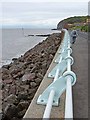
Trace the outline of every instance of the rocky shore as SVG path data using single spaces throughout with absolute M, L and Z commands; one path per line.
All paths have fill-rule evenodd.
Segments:
M 35 94 L 46 72 L 57 50 L 60 45 L 63 35 L 63 33 L 55 33 L 51 35 L 42 42 L 36 45 L 35 47 L 28 51 L 22 56 L 18 58 L 13 58 L 13 62 L 8 65 L 4 65 L 0 71 L 1 71 L 0 74 L 2 77 L 2 89 L 1 87 L 2 93 L 2 105 L 3 115 L 2 120 L 21 120 L 25 113 Z

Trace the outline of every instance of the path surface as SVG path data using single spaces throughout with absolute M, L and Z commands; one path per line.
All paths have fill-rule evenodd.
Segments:
M 73 54 L 72 54 L 74 58 L 75 62 L 73 66 L 72 67 L 72 71 L 74 71 L 76 73 L 77 77 L 77 82 L 73 87 L 73 93 L 74 109 L 74 118 L 88 118 L 88 37 L 87 33 L 79 33 L 79 35 L 76 42 L 72 47 L 73 51 Z

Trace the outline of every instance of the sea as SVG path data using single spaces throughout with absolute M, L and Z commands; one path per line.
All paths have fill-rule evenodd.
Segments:
M 30 35 L 43 35 L 55 33 L 60 32 L 61 31 L 56 30 L 46 29 L 31 29 L 27 28 L 29 29 L 15 28 L 2 28 L 4 29 L 0 29 L 0 68 L 3 64 L 4 65 L 8 64 L 12 62 L 12 58 L 17 58 L 24 54 L 24 53 L 32 48 L 40 42 L 41 42 L 46 39 L 46 37 L 32 36 L 27 36 Z

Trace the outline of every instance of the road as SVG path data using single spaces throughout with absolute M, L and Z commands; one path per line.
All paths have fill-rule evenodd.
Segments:
M 78 32 L 78 35 L 83 38 L 88 39 L 88 33 L 86 32 Z
M 73 87 L 73 94 L 74 110 L 74 118 L 88 118 L 88 35 L 87 33 L 79 32 L 79 34 L 75 44 L 72 47 L 73 51 L 72 55 L 75 61 L 73 66 L 72 67 L 72 71 L 74 71 L 76 73 L 77 77 L 77 81 L 75 85 Z

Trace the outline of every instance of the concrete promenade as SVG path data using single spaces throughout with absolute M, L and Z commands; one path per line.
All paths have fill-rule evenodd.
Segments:
M 73 87 L 73 93 L 74 109 L 74 118 L 88 118 L 88 34 L 86 33 L 79 33 L 79 35 L 75 44 L 72 46 L 73 52 L 72 54 L 75 61 L 73 65 L 72 66 L 72 71 L 74 71 L 76 73 L 77 77 L 77 81 L 75 85 Z
M 73 103 L 74 107 L 73 105 L 74 113 L 74 118 L 88 118 L 88 43 L 87 34 L 85 33 L 79 33 L 79 35 L 75 44 L 73 45 L 72 46 L 73 52 L 71 56 L 73 56 L 73 57 L 75 61 L 73 65 L 72 66 L 72 71 L 74 71 L 76 73 L 77 77 L 77 81 L 75 85 L 73 87 Z M 56 64 L 57 63 L 53 63 L 53 62 L 57 57 L 58 53 L 56 53 L 56 54 L 53 61 L 52 62 L 43 80 L 36 94 L 33 99 L 31 104 L 28 109 L 24 117 L 25 118 L 42 118 L 45 108 L 45 106 L 41 105 L 37 105 L 36 102 L 38 97 L 44 90 L 52 81 L 53 80 L 47 77 L 48 74 L 51 70 Z M 64 118 L 65 104 L 65 92 L 61 97 L 59 106 L 57 107 L 53 107 L 51 113 L 51 118 Z

